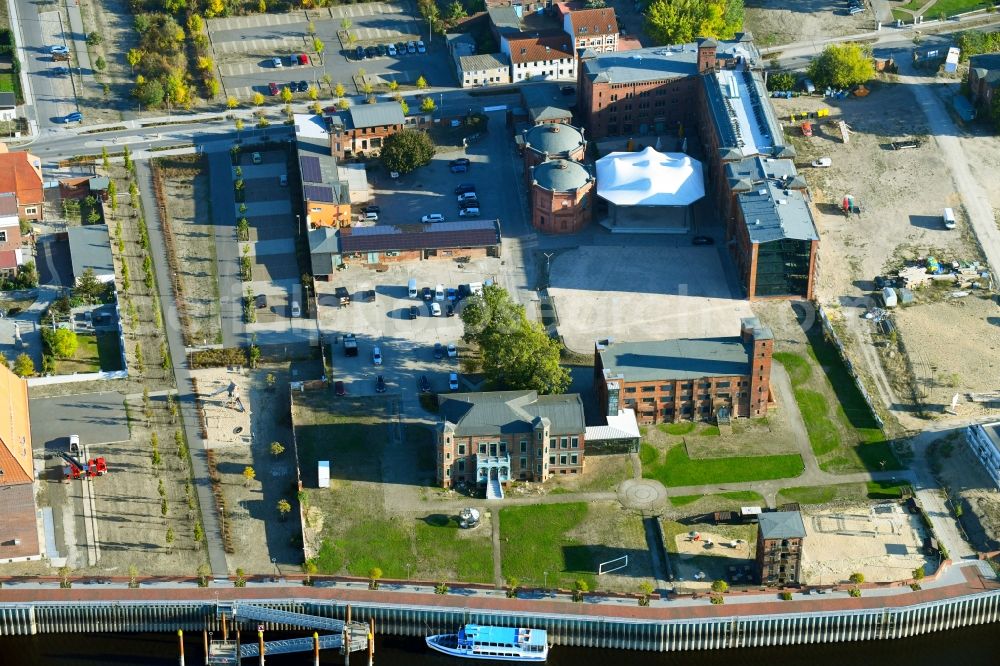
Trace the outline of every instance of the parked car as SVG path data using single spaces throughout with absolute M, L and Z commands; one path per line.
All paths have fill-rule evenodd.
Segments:
M 462 300 L 472 294 L 468 284 L 460 284 L 458 287 L 458 300 Z
M 469 168 L 468 164 L 453 164 L 449 166 L 450 172 L 455 174 L 468 172 Z
M 72 112 L 64 117 L 61 121 L 65 124 L 76 122 L 82 122 L 83 117 L 81 112 Z
M 346 390 L 344 382 L 339 380 L 335 382 L 334 388 L 335 396 L 342 397 L 346 395 Z
M 309 65 L 310 63 L 309 56 L 306 54 L 300 54 L 297 56 L 299 65 Z
M 457 391 L 459 388 L 458 373 L 452 372 L 449 376 L 449 389 L 452 391 Z
M 455 314 L 455 308 L 454 304 L 450 303 L 447 305 L 446 312 L 446 316 L 449 317 L 453 317 Z
M 575 94 L 575 90 L 574 86 L 569 85 L 564 85 L 560 89 L 561 94 L 565 96 L 570 96 Z
M 477 195 L 474 191 L 472 192 L 467 192 L 457 195 L 456 199 L 459 204 L 463 203 L 470 200 L 477 200 Z
M 254 164 L 261 164 L 262 162 L 262 157 L 260 152 L 253 152 L 251 156 L 252 162 Z
M 418 382 L 418 386 L 421 393 L 429 393 L 431 389 L 429 381 L 426 376 L 422 375 Z
M 257 309 L 266 309 L 268 305 L 267 298 L 266 294 L 257 294 L 255 297 L 255 305 Z
M 406 48 L 408 54 L 414 54 L 417 52 L 416 45 L 413 41 L 411 41 L 407 43 Z
M 424 42 L 420 40 L 416 42 L 416 49 L 418 53 L 426 53 L 426 48 Z
M 375 389 L 377 393 L 384 393 L 386 390 L 386 386 L 385 381 L 382 375 L 378 375 L 376 379 L 376 384 Z
M 394 44 L 390 44 L 388 45 L 387 46 L 387 56 L 392 57 L 396 57 L 397 55 L 397 50 L 395 45 Z
M 458 355 L 457 351 L 457 347 L 453 342 L 447 346 L 447 353 L 449 358 L 456 358 Z
M 365 51 L 363 46 L 357 46 L 355 50 L 355 57 L 357 60 L 361 60 L 365 58 Z
M 279 85 L 275 82 L 269 82 L 268 86 L 269 94 L 272 96 L 277 96 L 279 93 Z
M 453 303 L 457 300 L 457 290 L 454 288 L 446 288 L 446 296 L 447 300 Z
M 824 168 L 832 166 L 832 159 L 828 157 L 823 157 L 816 160 L 812 161 L 811 166 L 818 168 Z
M 859 6 L 854 5 L 848 9 L 848 13 L 852 16 L 864 12 L 866 8 Z
M 284 66 L 280 57 L 274 57 L 272 58 L 271 59 L 271 64 L 273 68 L 281 68 Z
M 434 300 L 438 302 L 443 302 L 445 299 L 445 287 L 441 284 L 437 284 L 435 288 Z
M 476 189 L 474 184 L 470 183 L 464 183 L 455 188 L 455 195 L 461 195 L 470 192 L 475 192 Z
M 377 50 L 374 46 L 370 46 L 365 49 L 366 58 L 370 59 L 375 58 L 378 54 Z
M 307 92 L 309 87 L 308 81 L 302 80 L 297 83 L 297 91 L 301 93 L 302 92 Z
M 400 42 L 396 44 L 396 50 L 398 55 L 401 56 L 407 54 L 407 50 L 405 42 Z
M 422 216 L 421 221 L 423 223 L 437 223 L 444 222 L 444 216 L 439 213 L 433 213 Z
M 372 358 L 373 364 L 377 366 L 381 366 L 383 359 L 380 351 L 380 347 L 377 345 L 372 348 Z
M 371 204 L 364 207 L 363 210 L 364 213 L 371 213 L 380 214 L 380 206 Z
M 366 211 L 362 213 L 362 220 L 368 221 L 377 222 L 379 218 L 379 213 L 376 211 Z
M 450 161 L 449 164 L 453 166 L 456 165 L 463 165 L 467 166 L 471 164 L 470 160 L 467 158 L 458 158 Z
M 422 296 L 423 300 L 427 301 L 431 301 L 433 298 L 433 290 L 429 287 L 424 287 L 422 291 Z
M 288 185 L 288 178 L 286 174 L 283 174 L 279 176 L 279 185 L 283 187 L 287 187 Z
M 387 47 L 383 44 L 378 44 L 376 47 L 377 53 L 379 57 L 385 57 L 387 54 Z
M 478 206 L 471 206 L 467 207 L 463 207 L 459 213 L 460 217 L 479 217 L 480 213 L 480 210 Z
M 376 302 L 376 291 L 373 289 L 369 290 L 363 291 L 363 297 L 366 302 Z
M 409 319 L 414 320 L 418 318 L 418 307 L 412 304 L 409 308 Z
M 430 306 L 431 312 L 431 316 L 436 317 L 440 317 L 442 313 L 440 305 L 438 302 L 432 302 Z
M 58 54 L 65 55 L 69 54 L 69 49 L 64 45 L 53 45 L 48 48 L 48 52 L 53 55 Z
M 434 345 L 433 352 L 434 358 L 438 360 L 442 359 L 444 356 L 444 349 L 440 342 L 436 342 Z
M 692 245 L 714 245 L 714 238 L 707 236 L 695 236 L 692 240 Z

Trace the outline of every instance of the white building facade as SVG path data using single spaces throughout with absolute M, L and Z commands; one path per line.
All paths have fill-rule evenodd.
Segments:
M 968 425 L 966 436 L 969 447 L 999 491 L 1000 489 L 1000 422 Z

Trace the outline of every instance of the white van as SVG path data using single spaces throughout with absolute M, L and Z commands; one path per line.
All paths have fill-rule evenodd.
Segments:
M 442 284 L 437 284 L 435 288 L 434 300 L 442 303 L 445 299 L 445 290 Z
M 944 209 L 943 214 L 943 220 L 945 228 L 950 230 L 955 228 L 956 225 L 954 212 L 952 208 L 949 207 Z
M 290 304 L 291 317 L 301 317 L 301 310 L 300 305 L 296 300 L 292 300 Z
M 408 298 L 418 298 L 418 292 L 417 283 L 416 279 L 412 278 L 408 280 Z
M 470 294 L 481 294 L 483 290 L 483 284 L 479 282 L 475 282 L 473 283 L 469 283 L 469 288 Z

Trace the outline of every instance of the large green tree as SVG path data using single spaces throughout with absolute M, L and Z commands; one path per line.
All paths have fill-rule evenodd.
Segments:
M 59 328 L 54 331 L 48 328 L 43 328 L 42 333 L 43 342 L 49 349 L 50 353 L 59 358 L 69 358 L 74 355 L 78 347 L 78 340 L 77 335 L 74 331 L 63 328 Z
M 699 37 L 708 37 L 728 39 L 743 28 L 744 0 L 652 0 L 646 10 L 646 31 L 656 43 L 669 45 L 687 43 Z
M 569 373 L 559 364 L 561 346 L 559 342 L 549 337 L 541 324 L 527 320 L 523 306 L 514 302 L 506 290 L 496 285 L 484 287 L 483 292 L 469 298 L 462 312 L 465 340 L 476 343 L 480 348 L 483 370 L 489 383 L 495 387 L 515 390 L 528 389 L 544 394 L 557 394 L 565 391 L 570 381 Z
M 875 69 L 870 46 L 851 43 L 833 44 L 826 47 L 822 53 L 809 64 L 808 73 L 817 86 L 823 87 L 830 86 L 837 88 L 846 88 L 869 81 L 875 76 Z
M 434 145 L 427 133 L 419 130 L 404 130 L 386 138 L 383 144 L 380 155 L 383 164 L 388 170 L 404 174 L 429 163 L 433 156 L 435 151 Z

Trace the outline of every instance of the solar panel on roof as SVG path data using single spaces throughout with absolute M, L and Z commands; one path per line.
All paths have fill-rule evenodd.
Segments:
M 303 185 L 303 194 L 305 199 L 312 201 L 333 203 L 337 202 L 334 196 L 332 187 L 327 186 L 307 185 Z
M 315 156 L 303 156 L 299 158 L 303 182 L 319 183 L 323 182 L 319 158 Z

